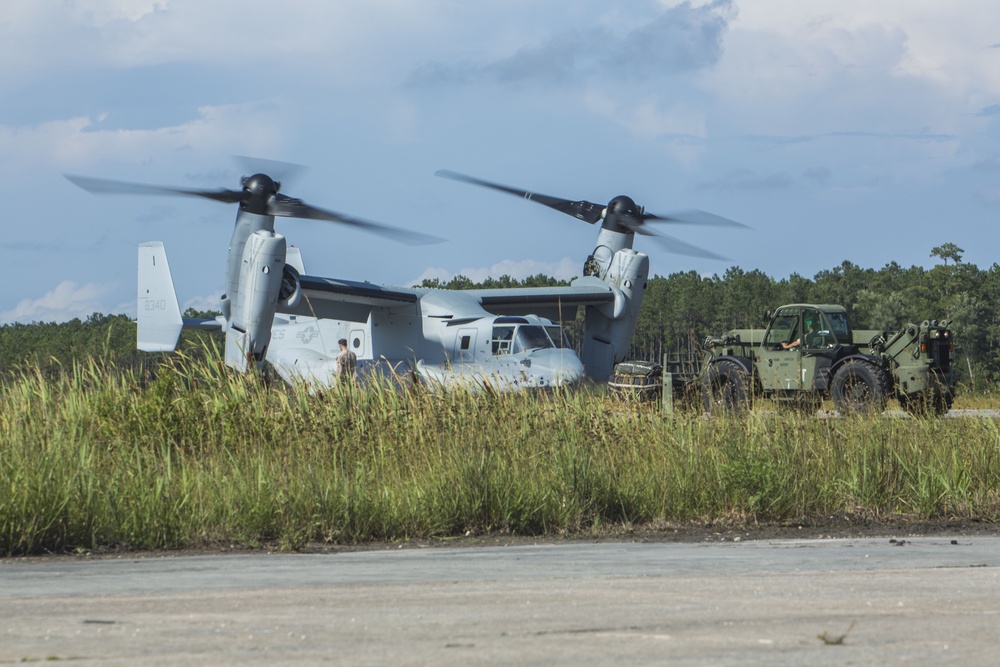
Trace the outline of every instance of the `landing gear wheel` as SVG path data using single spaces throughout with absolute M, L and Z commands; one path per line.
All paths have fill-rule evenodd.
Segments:
M 831 392 L 835 407 L 843 414 L 880 414 L 886 407 L 890 385 L 889 378 L 885 371 L 872 362 L 859 359 L 853 359 L 844 363 L 835 374 L 831 384 Z
M 719 414 L 741 414 L 750 408 L 752 397 L 750 379 L 745 369 L 735 362 L 728 360 L 722 360 L 710 366 L 702 385 L 702 392 L 705 409 L 710 413 Z

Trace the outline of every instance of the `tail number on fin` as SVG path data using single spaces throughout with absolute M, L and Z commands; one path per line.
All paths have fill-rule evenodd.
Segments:
M 137 348 L 142 351 L 159 352 L 172 351 L 176 346 L 183 324 L 164 247 L 162 242 L 147 242 L 139 245 L 138 250 L 137 335 Z

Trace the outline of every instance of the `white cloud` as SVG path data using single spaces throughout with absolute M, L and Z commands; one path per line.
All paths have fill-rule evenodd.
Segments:
M 56 170 L 71 170 L 103 161 L 122 162 L 133 165 L 145 163 L 152 157 L 183 153 L 189 165 L 197 161 L 190 154 L 212 156 L 242 153 L 273 155 L 285 144 L 284 124 L 276 121 L 280 114 L 280 104 L 249 104 L 198 108 L 198 118 L 181 125 L 151 129 L 102 129 L 103 116 L 92 118 L 82 117 L 41 123 L 25 127 L 0 126 L 0 153 L 19 156 L 17 161 L 5 161 L 0 171 L 5 177 L 13 178 L 32 166 Z
M 615 99 L 607 96 L 604 92 L 590 91 L 585 97 L 584 103 L 593 112 L 626 128 L 633 134 L 644 139 L 653 139 L 678 135 L 699 138 L 704 138 L 707 133 L 706 125 L 703 111 L 686 104 L 674 103 L 663 109 L 659 100 L 652 98 L 639 102 L 627 99 Z
M 78 318 L 83 319 L 96 312 L 104 312 L 104 301 L 113 288 L 111 285 L 91 284 L 79 285 L 72 281 L 63 281 L 57 287 L 38 298 L 21 300 L 12 310 L 0 312 L 0 323 L 7 324 L 15 322 L 29 323 L 34 322 L 63 322 Z
M 597 77 L 602 79 L 647 80 L 665 75 L 695 71 L 710 66 L 717 60 L 732 11 L 732 0 L 716 0 L 698 5 L 687 2 L 676 3 L 650 15 L 646 15 L 651 5 L 639 6 L 632 16 L 645 16 L 645 21 L 629 27 L 626 21 L 595 17 L 585 26 L 568 25 L 558 30 L 551 30 L 540 38 L 525 35 L 513 51 L 489 60 L 434 61 L 423 63 L 414 70 L 410 83 L 422 85 L 489 83 L 498 84 L 533 83 L 560 86 Z
M 199 311 L 219 311 L 221 306 L 221 297 L 224 290 L 218 290 L 212 294 L 194 297 L 186 300 L 180 307 L 182 312 L 186 311 L 189 307 Z
M 698 185 L 702 189 L 739 190 L 783 190 L 793 186 L 794 182 L 786 173 L 761 173 L 748 169 L 734 169 L 723 175 L 715 177 Z
M 958 0 L 946 4 L 929 0 L 900 0 L 871 3 L 865 0 L 843 0 L 818 13 L 816 4 L 792 0 L 741 3 L 738 18 L 733 22 L 714 86 L 721 92 L 728 90 L 746 99 L 758 99 L 768 107 L 788 99 L 811 104 L 818 113 L 825 104 L 838 103 L 829 86 L 839 87 L 845 101 L 870 113 L 879 107 L 871 107 L 871 94 L 880 92 L 884 103 L 899 93 L 901 85 L 921 85 L 929 96 L 945 94 L 954 99 L 945 106 L 952 108 L 955 102 L 965 105 L 984 91 L 1000 95 L 1000 53 L 987 47 L 996 42 L 997 22 L 972 18 L 995 16 L 995 3 L 990 0 Z M 857 103 L 863 97 L 869 99 L 864 106 Z
M 5 0 L 0 25 L 0 60 L 19 65 L 2 69 L 0 81 L 26 81 L 38 74 L 58 69 L 96 67 L 137 67 L 179 62 L 190 63 L 208 61 L 214 66 L 255 68 L 260 62 L 288 58 L 306 59 L 299 66 L 338 70 L 348 76 L 359 70 L 354 52 L 373 40 L 388 45 L 420 34 L 422 28 L 443 15 L 430 3 L 419 0 L 370 0 L 366 2 L 328 2 L 324 0 L 305 0 L 280 4 L 259 0 L 95 0 Z
M 101 26 L 115 21 L 124 20 L 135 22 L 152 13 L 165 10 L 170 4 L 169 0 L 76 0 L 71 4 L 65 5 L 67 12 L 78 20 L 94 26 Z
M 137 315 L 135 298 L 110 308 L 106 307 L 109 295 L 113 292 L 113 286 L 92 283 L 79 286 L 75 281 L 66 280 L 62 282 L 53 289 L 40 297 L 23 299 L 12 310 L 0 312 L 0 324 L 42 322 L 64 322 L 77 318 L 84 320 L 93 313 L 125 314 L 133 318 Z M 189 298 L 180 307 L 182 312 L 190 308 L 202 311 L 219 311 L 222 289 L 211 294 Z

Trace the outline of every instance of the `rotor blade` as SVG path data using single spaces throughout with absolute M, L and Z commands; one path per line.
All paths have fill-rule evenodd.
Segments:
M 224 203 L 237 203 L 241 201 L 243 192 L 224 189 L 210 190 L 197 190 L 147 185 L 64 174 L 67 179 L 79 187 L 94 194 L 127 194 L 150 195 L 193 196 L 201 197 Z
M 442 238 L 411 231 L 311 206 L 306 204 L 300 200 L 278 194 L 269 204 L 268 213 L 275 216 L 317 220 L 345 224 L 359 228 L 369 232 L 375 233 L 408 245 L 423 245 L 443 242 Z
M 590 224 L 594 224 L 602 218 L 604 206 L 585 201 L 574 201 L 550 196 L 510 187 L 476 178 L 447 170 L 438 170 L 435 175 L 497 190 L 518 196 L 528 200 L 534 201 L 584 221 Z
M 743 228 L 750 229 L 750 227 L 742 223 L 717 215 L 696 209 L 690 209 L 676 212 L 672 214 L 662 216 L 654 214 L 643 213 L 643 222 L 660 222 L 678 224 L 690 224 L 712 226 L 738 227 Z
M 660 245 L 668 252 L 688 256 L 728 261 L 728 258 L 671 237 L 640 226 L 634 230 L 636 233 L 650 237 Z

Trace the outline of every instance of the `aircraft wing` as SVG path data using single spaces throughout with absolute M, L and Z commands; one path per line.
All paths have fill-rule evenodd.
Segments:
M 415 307 L 420 297 L 416 291 L 399 288 L 377 286 L 370 283 L 304 275 L 300 277 L 301 297 L 295 307 L 291 308 L 279 305 L 277 312 L 295 315 L 365 322 L 373 309 L 387 309 Z
M 475 290 L 470 290 L 466 293 L 478 299 L 484 309 L 489 312 L 501 315 L 534 314 L 554 320 L 569 320 L 575 317 L 577 308 L 581 306 L 609 304 L 615 302 L 616 296 L 612 287 L 596 278 L 579 278 L 571 286 L 528 288 L 510 288 Z
M 295 307 L 278 306 L 278 313 L 362 322 L 367 320 L 371 310 L 384 309 L 415 308 L 425 290 L 378 286 L 370 283 L 311 276 L 300 276 L 301 297 Z M 569 320 L 575 317 L 579 306 L 614 304 L 617 290 L 597 278 L 586 277 L 577 279 L 571 286 L 528 288 L 506 288 L 457 291 L 453 293 L 480 305 L 486 312 L 503 315 L 534 314 L 554 320 Z M 461 303 L 455 299 L 455 314 L 460 315 Z

